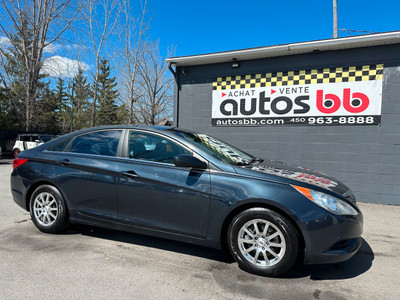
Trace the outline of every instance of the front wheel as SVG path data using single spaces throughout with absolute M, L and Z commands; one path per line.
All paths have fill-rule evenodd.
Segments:
M 47 233 L 56 233 L 61 231 L 68 225 L 67 210 L 64 199 L 59 191 L 54 186 L 48 185 L 42 185 L 37 188 L 32 195 L 30 201 L 30 212 L 31 218 L 36 227 L 41 231 Z
M 297 232 L 291 222 L 281 215 L 271 210 L 264 208 L 250 208 L 237 215 L 232 221 L 228 230 L 228 243 L 230 251 L 234 258 L 242 269 L 255 274 L 266 276 L 278 276 L 283 274 L 289 270 L 296 262 L 298 251 L 298 237 Z

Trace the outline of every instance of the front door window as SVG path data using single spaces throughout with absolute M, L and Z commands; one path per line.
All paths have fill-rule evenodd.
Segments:
M 170 140 L 163 137 L 147 133 L 137 132 L 131 131 L 129 137 L 129 141 L 128 152 L 129 158 L 173 164 L 174 162 L 174 157 L 178 155 L 185 154 L 191 155 L 192 153 L 186 149 L 174 142 Z

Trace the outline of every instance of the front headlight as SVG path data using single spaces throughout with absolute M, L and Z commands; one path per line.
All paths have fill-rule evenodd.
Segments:
M 335 214 L 340 215 L 357 215 L 358 213 L 353 207 L 344 201 L 330 195 L 310 189 L 298 186 L 293 186 L 294 188 L 306 197 L 321 207 Z

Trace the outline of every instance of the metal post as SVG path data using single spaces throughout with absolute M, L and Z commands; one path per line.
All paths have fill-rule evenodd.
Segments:
M 337 0 L 333 0 L 333 38 L 338 38 L 338 34 L 337 17 Z

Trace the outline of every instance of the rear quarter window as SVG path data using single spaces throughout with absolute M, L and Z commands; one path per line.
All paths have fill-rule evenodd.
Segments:
M 46 150 L 49 151 L 58 151 L 63 152 L 64 150 L 70 142 L 71 140 L 72 139 L 68 139 L 63 141 L 62 141 L 51 147 Z
M 117 151 L 118 146 L 122 131 L 123 130 L 112 130 L 106 131 L 93 132 L 75 137 L 71 139 L 64 140 L 58 143 L 47 149 L 47 151 L 69 152 L 78 153 L 101 155 L 108 156 L 115 156 Z

